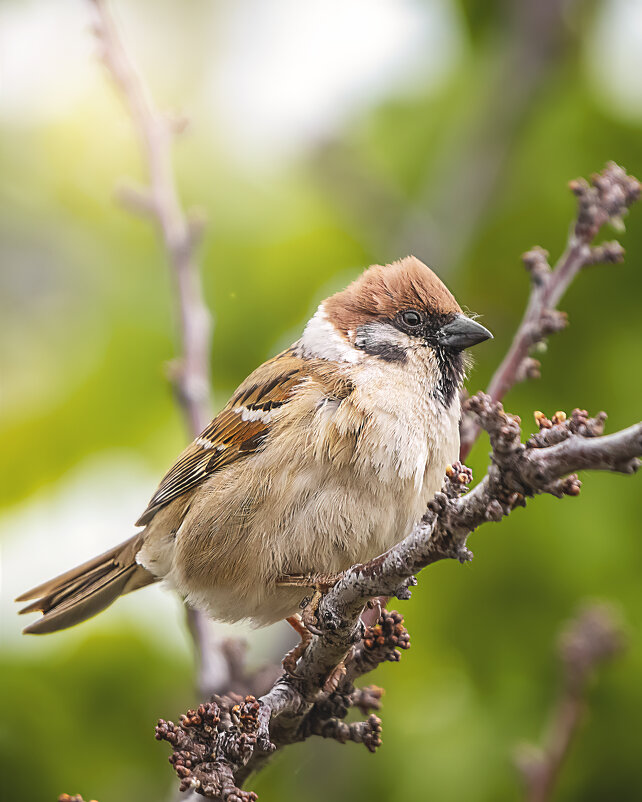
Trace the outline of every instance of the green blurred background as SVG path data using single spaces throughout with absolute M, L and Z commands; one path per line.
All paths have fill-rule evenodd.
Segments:
M 207 299 L 215 315 L 212 365 L 217 406 L 252 368 L 295 338 L 318 302 L 368 265 L 413 253 L 436 268 L 463 304 L 482 315 L 496 339 L 480 348 L 469 389 L 485 387 L 520 318 L 529 287 L 519 254 L 536 243 L 559 255 L 575 208 L 565 183 L 613 160 L 642 175 L 642 0 L 565 1 L 415 0 L 115 0 L 113 6 L 128 45 L 162 106 L 187 113 L 193 127 L 176 145 L 175 165 L 184 201 L 203 210 L 208 222 L 200 253 Z M 161 475 L 187 440 L 164 373 L 176 350 L 171 284 L 163 252 L 151 225 L 124 212 L 112 199 L 121 177 L 141 178 L 141 166 L 131 124 L 95 56 L 89 4 L 77 0 L 0 2 L 1 95 L 0 272 L 3 599 L 1 781 L 7 800 L 54 800 L 62 790 L 105 802 L 170 799 L 177 782 L 152 731 L 158 716 L 173 718 L 197 700 L 180 604 L 157 587 L 132 595 L 86 625 L 47 638 L 24 638 L 11 600 L 16 594 L 127 537 Z M 562 775 L 556 798 L 564 800 L 642 799 L 641 479 L 588 474 L 579 499 L 540 498 L 472 537 L 473 565 L 439 564 L 424 573 L 411 602 L 400 603 L 414 642 L 400 665 L 384 666 L 368 679 L 384 686 L 384 745 L 374 757 L 357 746 L 313 741 L 289 749 L 251 784 L 263 800 L 513 800 L 522 795 L 511 757 L 518 742 L 539 739 L 560 683 L 553 642 L 560 625 L 583 598 L 609 599 L 621 606 L 629 626 L 629 652 L 602 673 L 591 693 L 591 711 Z M 562 303 L 572 323 L 543 353 L 543 380 L 513 389 L 506 404 L 530 426 L 532 410 L 606 409 L 611 431 L 640 419 L 642 208 L 634 208 L 621 239 L 627 250 L 625 265 L 592 268 L 579 278 Z M 249 634 L 253 665 L 285 647 L 286 624 Z M 489 444 L 482 438 L 468 461 L 479 476 L 484 471 Z

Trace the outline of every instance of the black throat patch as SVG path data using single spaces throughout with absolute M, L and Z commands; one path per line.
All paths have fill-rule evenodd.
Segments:
M 451 405 L 463 381 L 465 370 L 465 358 L 461 352 L 457 352 L 437 346 L 434 350 L 438 365 L 440 378 L 439 378 L 437 387 L 434 392 L 434 397 L 446 407 Z

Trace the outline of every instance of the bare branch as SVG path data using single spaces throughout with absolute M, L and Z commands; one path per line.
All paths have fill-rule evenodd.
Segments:
M 173 744 L 184 788 L 191 787 L 207 797 L 251 801 L 254 797 L 238 790 L 248 775 L 260 769 L 274 750 L 313 735 L 363 742 L 371 750 L 380 743 L 380 721 L 372 718 L 358 726 L 340 724 L 350 707 L 361 706 L 362 697 L 355 691 L 353 682 L 385 660 L 397 660 L 410 643 L 400 614 L 383 610 L 377 626 L 364 629 L 359 616 L 372 596 L 395 596 L 406 600 L 420 570 L 442 559 L 472 560 L 466 541 L 471 532 L 483 523 L 500 520 L 514 509 L 526 505 L 526 499 L 542 493 L 577 496 L 581 483 L 571 471 L 590 469 L 631 473 L 639 468 L 642 451 L 642 422 L 612 435 L 602 435 L 605 414 L 590 418 L 584 410 L 576 410 L 568 417 L 558 411 L 551 420 L 536 412 L 539 431 L 522 444 L 519 418 L 505 413 L 501 404 L 481 392 L 468 401 L 470 412 L 490 437 L 492 452 L 487 475 L 468 493 L 467 488 L 473 474 L 460 463 L 449 467 L 443 490 L 435 496 L 422 520 L 405 539 L 375 560 L 351 567 L 321 601 L 317 616 L 320 635 L 315 636 L 298 663 L 295 676 L 283 675 L 260 701 L 248 696 L 244 703 L 257 712 L 250 729 L 222 724 L 214 741 L 205 739 L 206 749 L 202 756 L 196 747 L 188 747 L 189 759 L 179 757 L 185 750 L 178 735 L 167 736 L 161 722 L 161 737 Z M 233 701 L 221 699 L 221 709 L 234 712 Z
M 149 91 L 124 47 L 112 17 L 104 0 L 91 0 L 96 12 L 95 32 L 101 47 L 101 56 L 129 111 L 138 137 L 149 183 L 146 189 L 125 188 L 120 191 L 119 197 L 127 207 L 151 216 L 156 222 L 167 252 L 176 286 L 176 297 L 182 357 L 172 370 L 171 377 L 191 434 L 196 436 L 211 420 L 210 373 L 211 318 L 203 297 L 198 266 L 194 253 L 198 238 L 196 228 L 190 225 L 190 218 L 181 205 L 172 166 L 172 143 L 177 126 L 156 108 Z
M 146 188 L 133 187 L 129 184 L 119 187 L 117 196 L 128 210 L 150 217 L 155 222 L 165 248 L 174 281 L 177 318 L 179 322 L 180 358 L 169 365 L 169 376 L 191 437 L 197 436 L 211 420 L 212 409 L 210 365 L 211 317 L 203 296 L 198 263 L 195 256 L 195 249 L 202 230 L 202 223 L 198 214 L 185 211 L 181 204 L 172 165 L 172 144 L 174 136 L 185 128 L 185 120 L 172 118 L 158 110 L 144 81 L 124 47 L 105 0 L 91 0 L 96 12 L 95 30 L 104 63 L 128 109 L 138 138 L 149 184 Z M 221 693 L 245 682 L 245 676 L 235 676 L 233 669 L 225 643 L 214 631 L 212 622 L 198 610 L 186 608 L 188 627 L 194 643 L 199 671 L 198 685 L 202 694 Z
M 434 497 L 422 520 L 405 539 L 380 557 L 349 569 L 322 601 L 318 613 L 319 632 L 297 664 L 296 675 L 282 675 L 259 701 L 253 696 L 220 696 L 181 717 L 179 725 L 160 720 L 156 737 L 173 745 L 171 761 L 181 780 L 181 788 L 230 802 L 254 802 L 256 794 L 239 789 L 250 774 L 260 769 L 276 749 L 314 735 L 362 743 L 372 752 L 380 743 L 381 721 L 374 715 L 361 722 L 346 725 L 342 720 L 352 706 L 364 712 L 379 706 L 380 690 L 356 690 L 353 682 L 385 660 L 397 660 L 410 643 L 400 614 L 383 610 L 376 625 L 364 628 L 359 615 L 372 596 L 409 597 L 415 574 L 434 562 L 451 557 L 464 562 L 473 558 L 466 545 L 469 534 L 483 522 L 497 521 L 536 494 L 577 495 L 581 486 L 573 471 L 587 469 L 632 472 L 638 468 L 642 447 L 642 423 L 603 437 L 604 414 L 591 419 L 583 410 L 575 410 L 569 418 L 559 412 L 550 420 L 538 412 L 539 432 L 522 444 L 519 418 L 506 414 L 499 401 L 515 382 L 535 375 L 538 367 L 529 349 L 566 325 L 565 316 L 556 309 L 561 297 L 582 266 L 622 260 L 620 244 L 590 245 L 604 223 L 617 223 L 641 192 L 638 182 L 612 163 L 590 183 L 575 181 L 571 186 L 580 207 L 566 250 L 553 271 L 543 250 L 535 249 L 523 257 L 532 279 L 531 297 L 515 340 L 489 387 L 489 396 L 481 393 L 467 401 L 461 452 L 466 454 L 482 428 L 490 435 L 492 454 L 487 474 L 471 492 L 466 492 L 472 477 L 469 469 L 459 463 L 449 468 L 444 489 Z M 209 420 L 209 315 L 203 300 L 194 252 L 197 234 L 180 204 L 171 167 L 171 141 L 175 127 L 155 109 L 148 92 L 122 46 L 103 0 L 92 0 L 99 14 L 97 30 L 106 63 L 127 104 L 139 135 L 149 178 L 148 190 L 127 190 L 123 198 L 130 208 L 154 218 L 162 235 L 176 282 L 183 357 L 173 372 L 174 386 L 192 433 L 198 433 Z M 565 750 L 563 743 L 550 760 L 553 776 Z M 192 615 L 192 627 L 202 645 L 201 622 Z M 213 662 L 201 661 L 208 674 Z M 230 666 L 234 660 L 234 650 L 226 656 Z M 570 733 L 578 717 L 570 717 Z
M 587 705 L 588 683 L 595 670 L 621 653 L 625 647 L 624 635 L 617 616 L 608 606 L 594 604 L 584 608 L 568 625 L 560 638 L 559 652 L 563 667 L 563 689 L 553 714 L 544 744 L 541 748 L 526 744 L 517 751 L 515 759 L 524 781 L 527 802 L 546 802 L 551 799 L 555 784 L 583 717 Z
M 554 269 L 549 266 L 547 252 L 540 248 L 535 248 L 523 255 L 523 262 L 531 277 L 531 294 L 522 320 L 507 354 L 491 380 L 487 391 L 493 400 L 501 400 L 513 385 L 526 379 L 539 377 L 539 364 L 530 354 L 531 349 L 567 325 L 567 315 L 557 310 L 557 306 L 571 282 L 585 266 L 601 263 L 622 262 L 624 251 L 618 242 L 611 242 L 596 246 L 590 245 L 599 231 L 607 222 L 621 227 L 622 218 L 629 208 L 640 196 L 640 182 L 611 161 L 601 173 L 592 176 L 590 184 L 582 178 L 571 182 L 569 186 L 578 199 L 578 215 L 570 233 L 566 249 Z M 481 430 L 470 415 L 463 415 L 461 427 L 460 459 L 465 460 Z
M 449 119 L 448 111 L 438 119 L 439 138 L 425 137 L 425 151 L 416 153 L 417 185 L 410 200 L 402 186 L 373 169 L 365 156 L 367 150 L 352 147 L 339 138 L 325 142 L 316 152 L 316 177 L 331 194 L 333 204 L 344 210 L 349 223 L 357 228 L 357 234 L 370 250 L 388 261 L 408 253 L 418 254 L 428 265 L 435 265 L 447 275 L 469 250 L 470 244 L 510 167 L 509 156 L 520 133 L 536 111 L 540 87 L 565 57 L 577 35 L 573 11 L 577 0 L 538 0 L 534 2 L 516 2 L 493 7 L 492 14 L 501 19 L 499 36 L 493 40 L 493 58 L 479 86 L 483 96 L 462 127 L 460 118 Z

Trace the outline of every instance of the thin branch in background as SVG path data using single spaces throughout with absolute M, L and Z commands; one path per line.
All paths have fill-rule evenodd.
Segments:
M 567 758 L 574 739 L 582 722 L 588 703 L 589 682 L 599 668 L 622 653 L 626 644 L 619 617 L 609 606 L 602 604 L 592 604 L 581 610 L 565 628 L 559 640 L 559 651 L 563 672 L 563 687 L 542 746 L 524 745 L 517 750 L 515 761 L 524 781 L 526 802 L 547 802 L 551 799 L 562 767 Z
M 153 218 L 162 237 L 175 283 L 181 355 L 180 362 L 173 371 L 172 379 L 190 433 L 195 437 L 208 424 L 212 416 L 210 361 L 211 317 L 203 297 L 199 269 L 195 254 L 200 227 L 191 222 L 180 201 L 172 166 L 172 144 L 176 130 L 170 118 L 156 109 L 148 89 L 123 45 L 105 0 L 91 0 L 96 12 L 95 32 L 102 51 L 101 56 L 130 113 L 139 142 L 149 184 L 145 189 L 125 190 L 120 199 L 130 208 Z
M 94 29 L 101 48 L 101 56 L 131 116 L 147 173 L 148 186 L 144 188 L 128 188 L 120 193 L 120 199 L 128 209 L 149 216 L 155 222 L 165 248 L 175 286 L 176 315 L 179 322 L 180 358 L 170 366 L 170 377 L 190 435 L 196 437 L 212 419 L 212 408 L 210 364 L 211 317 L 204 299 L 196 251 L 202 225 L 196 216 L 185 211 L 180 200 L 172 165 L 172 144 L 176 133 L 184 127 L 157 109 L 143 79 L 123 45 L 113 18 L 104 0 L 90 0 L 96 12 Z M 189 631 L 194 642 L 198 665 L 198 685 L 201 694 L 222 693 L 230 687 L 245 682 L 244 677 L 235 677 L 233 669 L 239 669 L 238 660 L 233 667 L 228 658 L 231 647 L 217 634 L 211 621 L 200 611 L 188 607 L 186 611 Z
M 527 307 L 507 354 L 490 381 L 487 392 L 494 401 L 502 400 L 510 388 L 524 379 L 539 377 L 539 362 L 529 355 L 532 349 L 545 341 L 548 336 L 565 328 L 568 322 L 565 313 L 558 311 L 557 306 L 571 283 L 584 267 L 601 263 L 617 263 L 623 261 L 624 250 L 618 242 L 609 242 L 594 247 L 592 243 L 601 228 L 608 223 L 621 229 L 623 216 L 640 195 L 640 183 L 611 161 L 601 173 L 592 176 L 590 183 L 582 179 L 573 180 L 569 186 L 578 199 L 578 215 L 571 229 L 566 249 L 553 270 L 548 263 L 548 253 L 541 248 L 535 248 L 524 254 L 523 260 L 531 278 L 531 291 Z M 471 415 L 464 413 L 460 428 L 460 459 L 465 461 L 480 432 L 480 428 Z
M 479 90 L 484 95 L 472 119 L 463 125 L 459 119 L 451 136 L 446 139 L 436 155 L 428 159 L 429 169 L 416 202 L 404 217 L 395 239 L 396 253 L 414 253 L 448 271 L 461 262 L 490 206 L 493 196 L 507 175 L 512 151 L 519 132 L 536 111 L 542 86 L 551 69 L 562 60 L 568 49 L 564 46 L 573 38 L 572 11 L 578 0 L 522 0 L 522 2 L 497 4 L 495 12 L 500 18 L 501 39 L 492 39 L 493 56 L 488 62 L 495 65 Z

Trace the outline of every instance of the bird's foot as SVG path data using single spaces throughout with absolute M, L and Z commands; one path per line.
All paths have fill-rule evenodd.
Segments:
M 284 656 L 282 663 L 282 667 L 289 675 L 294 676 L 296 671 L 296 665 L 298 660 L 305 652 L 313 637 L 312 633 L 308 629 L 303 622 L 302 618 L 299 614 L 289 617 L 285 619 L 300 636 L 301 641 Z
M 304 587 L 313 589 L 313 595 L 303 600 L 302 607 L 302 623 L 311 634 L 320 635 L 319 623 L 316 614 L 321 599 L 337 582 L 342 574 L 293 574 L 280 576 L 277 585 L 287 587 Z

